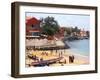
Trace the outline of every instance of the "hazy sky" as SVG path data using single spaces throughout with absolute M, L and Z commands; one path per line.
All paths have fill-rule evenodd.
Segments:
M 83 29 L 85 30 L 89 30 L 90 28 L 90 16 L 88 15 L 84 15 L 70 14 L 55 14 L 51 13 L 53 14 L 49 13 L 37 13 L 31 12 L 27 12 L 26 15 L 26 17 L 34 17 L 38 19 L 42 18 L 46 18 L 48 16 L 56 18 L 54 19 L 57 20 L 60 26 L 63 27 L 67 27 L 65 26 L 69 27 L 67 26 L 71 27 L 69 26 L 75 27 L 76 26 L 81 29 L 85 28 Z

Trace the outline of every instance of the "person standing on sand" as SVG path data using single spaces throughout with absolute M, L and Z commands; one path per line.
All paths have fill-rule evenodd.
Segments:
M 57 49 L 56 52 L 57 54 Z
M 74 61 L 74 56 L 72 55 L 73 56 L 69 56 L 69 63 L 73 63 Z
M 66 64 L 66 59 L 64 59 L 64 64 Z
M 71 56 L 69 56 L 69 63 L 71 63 Z
M 61 52 L 61 58 L 63 55 L 62 50 Z
M 72 62 L 74 62 L 74 56 L 72 54 Z
M 60 58 L 60 54 L 59 52 L 59 56 Z

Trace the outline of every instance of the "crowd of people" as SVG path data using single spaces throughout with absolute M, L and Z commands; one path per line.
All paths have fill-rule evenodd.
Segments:
M 42 61 L 45 61 L 44 56 L 46 57 L 46 56 L 49 57 L 49 56 L 52 56 L 52 53 L 58 54 L 56 56 L 58 56 L 58 58 L 63 57 L 63 51 L 57 51 L 55 50 L 55 52 L 54 52 L 52 50 L 50 52 L 49 51 L 47 52 L 47 51 L 41 51 L 41 52 L 39 52 L 39 55 L 41 55 L 41 56 L 38 56 L 37 54 L 34 54 L 35 51 L 32 50 L 27 50 L 28 51 L 27 56 L 28 58 L 33 60 L 33 62 L 42 62 Z M 67 63 L 71 64 L 71 63 L 74 63 L 75 58 L 74 55 L 70 55 L 68 56 L 69 61 L 66 61 L 66 58 L 64 58 L 63 59 L 56 62 L 57 63 L 61 64 L 61 66 L 62 66 Z M 33 53 L 33 54 L 32 53 Z M 49 60 L 49 59 L 48 60 Z

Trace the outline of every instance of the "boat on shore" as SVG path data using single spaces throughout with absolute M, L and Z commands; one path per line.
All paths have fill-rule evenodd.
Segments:
M 32 62 L 29 66 L 36 66 L 34 67 L 39 66 L 50 66 L 48 65 L 53 64 L 61 60 L 62 58 L 63 60 L 63 57 L 59 57 L 57 58 L 56 58 L 48 60 L 44 60 L 36 62 Z

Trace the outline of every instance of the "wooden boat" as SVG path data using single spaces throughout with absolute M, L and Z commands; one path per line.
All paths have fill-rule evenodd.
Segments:
M 36 62 L 32 62 L 30 66 L 49 66 L 51 64 L 56 63 L 56 62 L 61 60 L 63 57 L 60 57 L 58 58 L 47 60 L 40 61 Z

